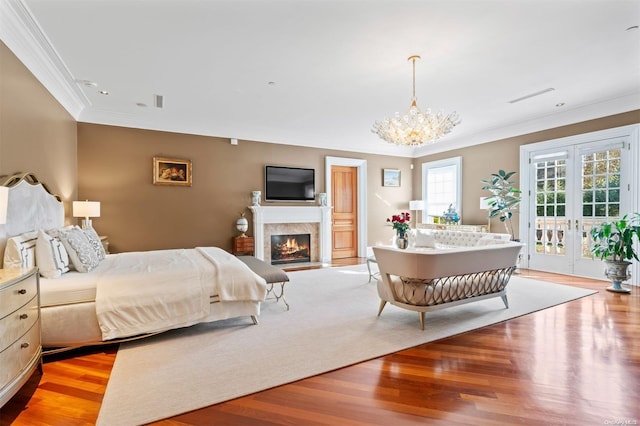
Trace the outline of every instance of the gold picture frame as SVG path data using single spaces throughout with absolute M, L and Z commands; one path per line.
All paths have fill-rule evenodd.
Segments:
M 383 187 L 400 187 L 400 182 L 401 174 L 399 169 L 383 169 Z
M 192 164 L 191 160 L 160 157 L 153 157 L 153 184 L 156 185 L 183 186 L 192 186 Z

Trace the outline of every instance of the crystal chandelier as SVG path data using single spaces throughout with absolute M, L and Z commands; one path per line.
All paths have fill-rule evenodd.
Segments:
M 401 116 L 397 111 L 393 118 L 386 117 L 381 121 L 376 121 L 373 126 L 372 131 L 385 141 L 399 145 L 406 146 L 418 146 L 435 142 L 440 138 L 449 133 L 454 127 L 461 122 L 456 112 L 446 115 L 441 111 L 434 115 L 429 108 L 424 113 L 418 108 L 415 92 L 415 61 L 421 57 L 415 54 L 407 59 L 413 63 L 413 93 L 411 105 L 407 113 Z

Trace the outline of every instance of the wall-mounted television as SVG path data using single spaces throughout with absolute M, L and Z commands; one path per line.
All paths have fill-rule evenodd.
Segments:
M 315 169 L 275 166 L 267 165 L 265 168 L 265 201 L 315 201 Z

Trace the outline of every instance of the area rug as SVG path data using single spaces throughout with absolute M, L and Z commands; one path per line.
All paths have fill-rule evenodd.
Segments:
M 120 345 L 98 418 L 98 425 L 136 425 L 162 419 L 381 356 L 421 344 L 500 322 L 592 294 L 594 291 L 513 276 L 507 288 L 510 308 L 506 310 L 500 298 L 485 300 L 428 313 L 425 318 L 425 330 L 420 330 L 418 313 L 387 305 L 381 316 L 377 317 L 379 302 L 375 281 L 369 282 L 365 264 L 347 267 L 290 272 L 290 281 L 285 288 L 286 298 L 291 307 L 288 312 L 282 301 L 268 300 L 263 304 L 259 325 L 252 325 L 250 318 L 233 319 L 176 330 L 143 340 Z

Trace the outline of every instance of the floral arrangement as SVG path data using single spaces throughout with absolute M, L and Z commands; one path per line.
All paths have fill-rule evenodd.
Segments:
M 394 215 L 390 218 L 387 218 L 387 222 L 392 224 L 393 229 L 397 231 L 398 234 L 405 234 L 409 230 L 410 226 L 410 212 L 402 212 L 398 215 Z

